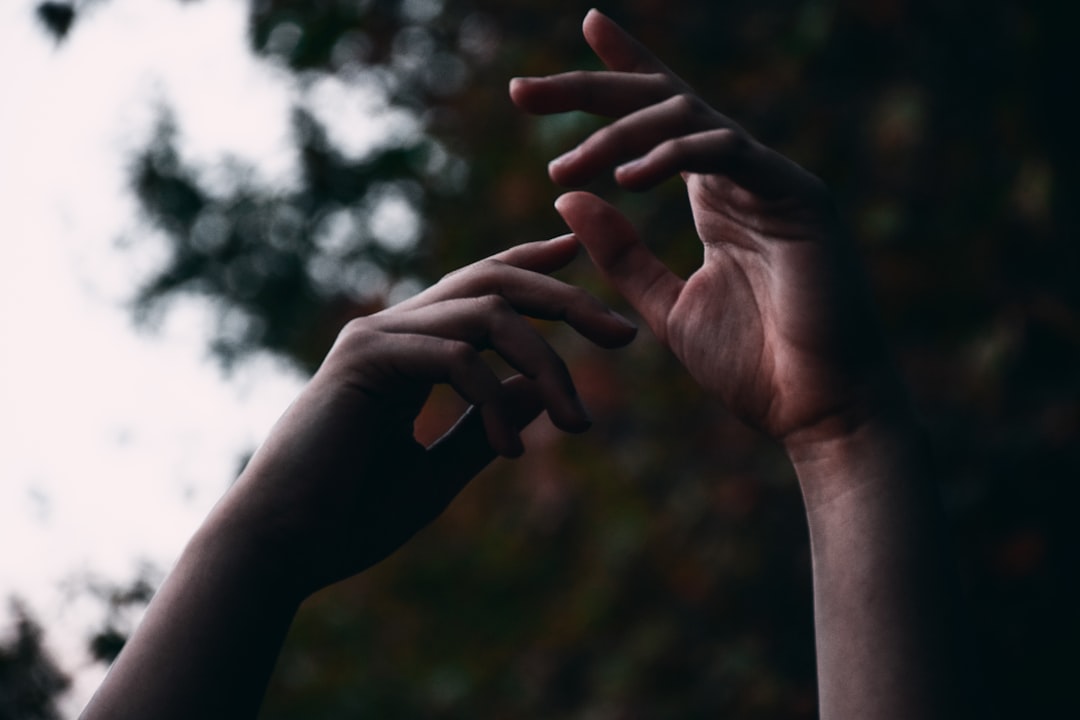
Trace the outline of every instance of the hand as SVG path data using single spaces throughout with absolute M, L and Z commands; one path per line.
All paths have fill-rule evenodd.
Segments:
M 578 110 L 617 118 L 549 165 L 551 179 L 562 185 L 581 185 L 613 167 L 616 181 L 629 190 L 646 190 L 678 173 L 685 181 L 696 228 L 704 247 L 703 265 L 686 280 L 676 276 L 644 245 L 625 216 L 589 192 L 574 192 L 559 197 L 556 207 L 599 268 L 702 385 L 717 394 L 734 413 L 792 448 L 799 443 L 813 443 L 848 431 L 865 420 L 896 385 L 852 248 L 845 242 L 823 183 L 793 162 L 761 144 L 730 119 L 708 106 L 678 77 L 611 20 L 594 10 L 584 20 L 583 35 L 610 71 L 568 73 L 540 78 L 517 78 L 510 84 L 511 99 L 524 110 L 544 114 Z
M 570 432 L 584 431 L 590 423 L 564 362 L 522 315 L 564 321 L 588 339 L 608 348 L 624 345 L 635 336 L 635 327 L 585 292 L 545 275 L 569 263 L 579 247 L 572 235 L 552 240 L 522 245 L 451 274 L 420 295 L 377 314 L 349 322 L 311 382 L 279 422 L 215 512 L 218 520 L 257 540 L 281 571 L 277 575 L 296 587 L 301 596 L 356 573 L 384 558 L 437 516 L 472 477 L 498 454 L 513 458 L 524 451 L 518 432 L 545 408 L 555 425 Z M 448 383 L 473 405 L 440 440 L 425 448 L 413 438 L 413 422 L 435 383 Z M 481 357 L 483 349 L 492 349 L 521 374 L 501 383 Z

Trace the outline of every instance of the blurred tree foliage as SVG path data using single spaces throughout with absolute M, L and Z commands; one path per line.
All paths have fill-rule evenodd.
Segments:
M 57 665 L 44 646 L 42 628 L 21 603 L 13 601 L 11 608 L 12 630 L 0 639 L 0 720 L 57 720 L 61 717 L 56 701 L 69 686 L 70 680 Z
M 923 0 L 625 0 L 594 3 L 620 21 L 719 108 L 826 179 L 854 230 L 900 365 L 934 439 L 981 657 L 1002 716 L 1040 717 L 1070 706 L 1077 644 L 1080 448 L 1080 305 L 1075 64 L 1068 54 L 1079 18 L 1076 4 L 1011 0 L 943 3 Z M 541 423 L 527 437 L 528 459 L 497 465 L 471 486 L 438 523 L 377 569 L 311 599 L 296 623 L 265 705 L 263 718 L 652 717 L 802 718 L 815 716 L 809 563 L 805 524 L 793 473 L 777 450 L 702 397 L 669 356 L 644 335 L 624 353 L 602 353 L 551 327 L 552 342 L 566 355 L 597 422 L 588 437 L 567 439 Z M 516 113 L 505 95 L 509 77 L 597 66 L 578 29 L 589 3 L 517 0 L 252 0 L 249 37 L 253 49 L 309 84 L 327 78 L 368 85 L 418 121 L 422 131 L 355 157 L 335 146 L 317 115 L 298 106 L 294 123 L 304 171 L 300 188 L 276 195 L 238 181 L 228 194 L 209 188 L 178 154 L 170 120 L 133 166 L 133 183 L 149 219 L 173 244 L 171 263 L 140 293 L 137 311 L 145 317 L 178 293 L 201 293 L 218 301 L 224 321 L 213 345 L 225 361 L 267 347 L 314 369 L 342 323 L 500 248 L 561 233 L 544 165 L 597 124 L 581 115 L 531 120 Z M 698 252 L 678 182 L 649 195 L 623 195 L 608 182 L 595 188 L 617 199 L 664 257 L 678 268 L 692 268 Z M 373 219 L 389 201 L 420 225 L 411 241 L 399 242 Z M 438 392 L 417 431 L 431 438 L 458 406 L 451 394 Z M 582 262 L 564 275 L 609 296 Z

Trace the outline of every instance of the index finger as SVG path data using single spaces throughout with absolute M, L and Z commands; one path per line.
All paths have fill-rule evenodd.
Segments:
M 574 71 L 545 77 L 514 78 L 510 81 L 510 97 L 516 105 L 525 111 L 537 114 L 551 114 L 572 111 L 580 111 L 608 117 L 619 117 L 663 101 L 684 90 L 683 86 L 666 75 L 658 73 L 639 74 L 605 71 Z

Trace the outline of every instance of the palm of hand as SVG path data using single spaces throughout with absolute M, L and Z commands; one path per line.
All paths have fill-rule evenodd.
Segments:
M 580 110 L 616 118 L 548 166 L 553 181 L 566 186 L 582 185 L 613 165 L 615 180 L 624 188 L 644 192 L 678 173 L 684 178 L 704 253 L 704 265 L 686 281 L 676 277 L 647 249 L 623 215 L 599 199 L 582 192 L 564 195 L 555 206 L 589 251 L 595 263 L 702 385 L 718 394 L 737 415 L 778 438 L 837 419 L 849 423 L 868 389 L 884 376 L 885 356 L 852 250 L 845 243 L 823 183 L 795 163 L 756 141 L 739 125 L 698 98 L 690 87 L 632 37 L 604 16 L 593 11 L 583 24 L 584 37 L 609 70 L 520 79 L 511 84 L 511 98 L 525 110 L 542 114 Z
M 704 264 L 685 283 L 667 318 L 667 343 L 699 383 L 719 396 L 733 413 L 774 437 L 782 438 L 834 415 L 849 400 L 844 390 L 876 352 L 872 338 L 858 337 L 857 327 L 873 327 L 859 317 L 867 312 L 867 304 L 843 267 L 848 258 L 830 223 L 828 207 L 812 195 L 787 194 L 765 201 L 719 176 L 693 174 L 686 177 L 695 224 L 704 246 Z

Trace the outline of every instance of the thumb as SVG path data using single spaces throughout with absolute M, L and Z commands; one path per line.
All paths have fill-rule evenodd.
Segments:
M 650 51 L 614 21 L 596 9 L 591 9 L 583 20 L 582 31 L 587 43 L 610 70 L 620 72 L 643 73 L 663 73 L 682 83 L 680 79 Z
M 436 488 L 438 512 L 442 511 L 476 474 L 482 470 L 497 456 L 488 439 L 480 409 L 472 405 L 450 430 L 428 448 L 427 460 Z M 525 429 L 540 413 L 544 407 L 543 399 L 535 382 L 521 375 L 517 375 L 503 381 L 503 401 L 508 417 L 518 430 Z
M 685 283 L 655 256 L 645 245 L 626 217 L 612 205 L 587 192 L 572 192 L 560 196 L 555 203 L 556 208 L 588 253 L 593 262 L 603 275 L 637 311 L 663 344 L 667 345 L 667 321 Z

